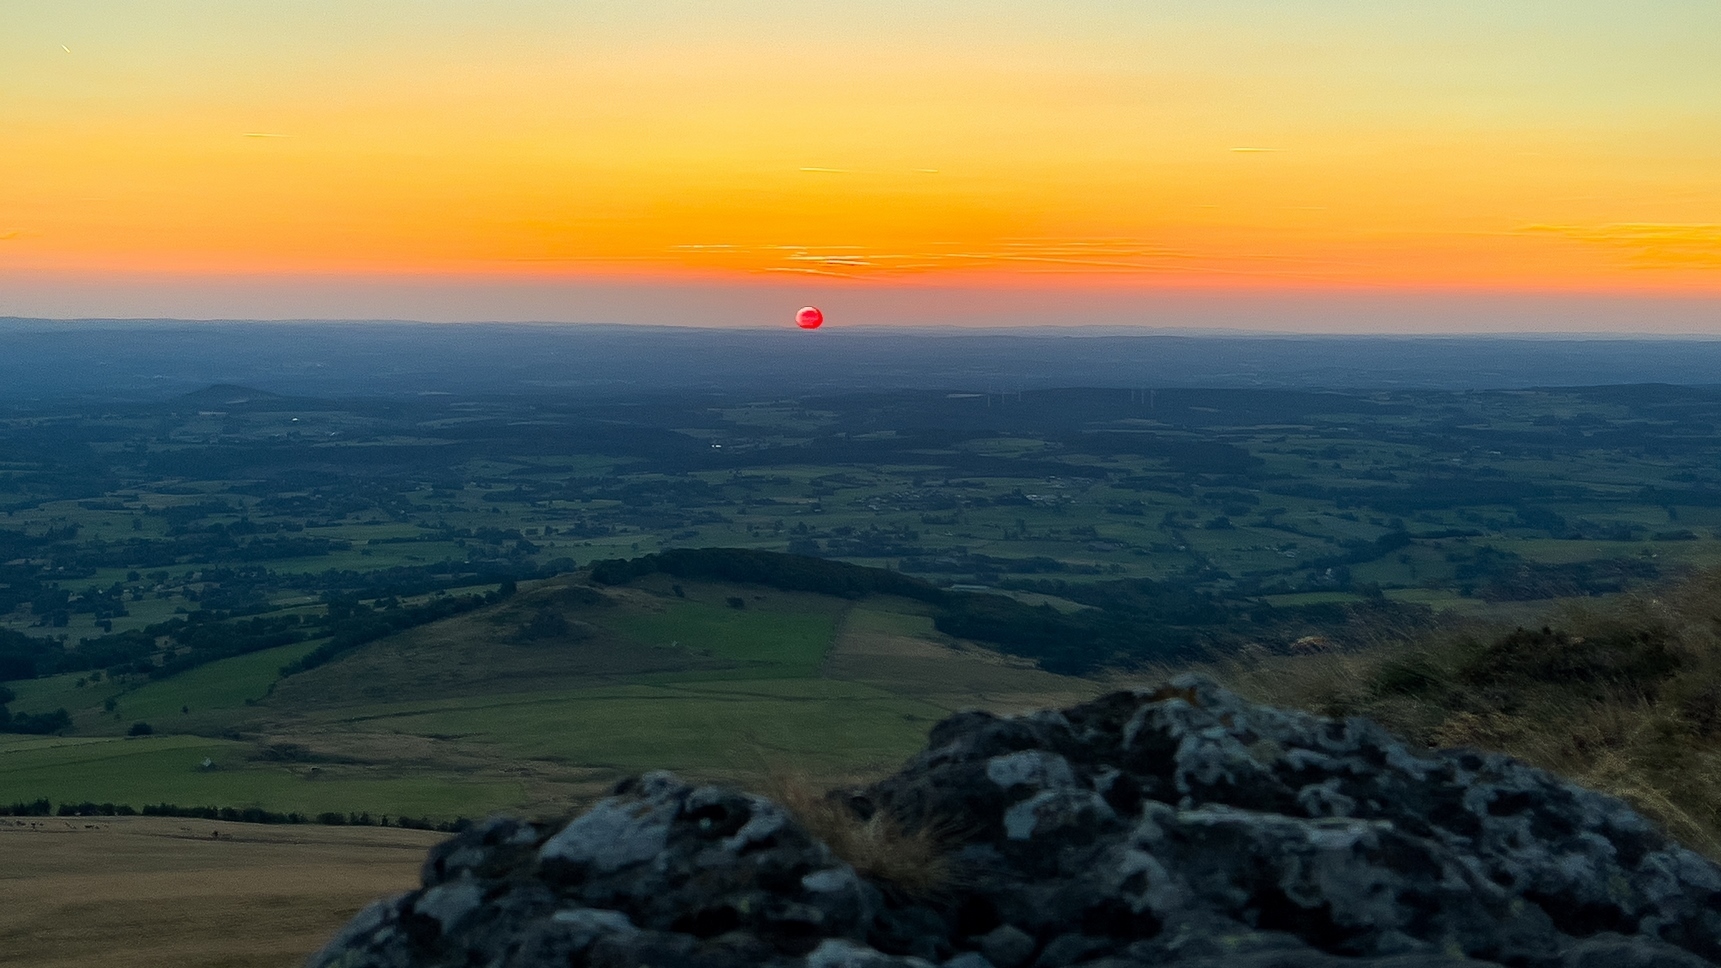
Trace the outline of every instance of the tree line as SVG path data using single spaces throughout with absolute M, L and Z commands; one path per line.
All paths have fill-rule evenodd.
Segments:
M 70 728 L 71 720 L 68 711 L 62 708 L 49 713 L 36 714 L 14 713 L 7 706 L 17 697 L 12 690 L 0 684 L 0 733 L 11 733 L 35 735 L 49 735 L 59 733 Z
M 0 803 L 0 816 L 25 817 L 172 817 L 274 825 L 315 824 L 329 826 L 375 826 L 457 833 L 469 828 L 473 821 L 464 817 L 441 821 L 428 818 L 373 816 L 368 812 L 348 812 L 328 811 L 315 814 L 272 811 L 257 807 L 182 806 L 166 803 L 146 805 L 139 809 L 126 804 L 83 802 L 79 803 L 65 802 L 56 805 L 45 797 L 31 801 L 21 801 L 10 804 Z

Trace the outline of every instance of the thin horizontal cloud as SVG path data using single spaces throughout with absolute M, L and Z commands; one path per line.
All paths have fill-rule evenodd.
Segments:
M 1002 270 L 1022 274 L 1163 275 L 1300 276 L 1307 267 L 1292 264 L 1302 260 L 1282 256 L 1247 254 L 1227 258 L 1184 251 L 1144 240 L 1123 238 L 1075 239 L 1049 238 L 1002 239 L 985 248 L 948 241 L 928 241 L 921 252 L 871 251 L 860 245 L 804 245 L 780 244 L 749 246 L 727 243 L 682 244 L 672 248 L 696 263 L 748 268 L 758 271 L 807 273 L 855 279 L 899 277 L 944 271 Z
M 1196 267 L 1163 265 L 1145 262 L 1129 262 L 1061 257 L 1013 255 L 982 255 L 963 256 L 968 258 L 997 263 L 1022 263 L 1137 271 L 1149 271 L 1184 270 Z
M 1721 268 L 1721 223 L 1665 223 L 1637 222 L 1589 226 L 1546 224 L 1529 225 L 1519 230 L 1519 234 L 1559 236 L 1581 242 L 1626 251 L 1630 265 L 1642 268 Z
M 840 278 L 853 278 L 853 274 L 803 267 L 796 267 L 776 266 L 774 267 L 765 267 L 764 272 L 795 273 L 826 276 Z
M 822 255 L 791 255 L 787 257 L 789 261 L 802 262 L 814 262 L 831 266 L 869 266 L 877 264 L 871 260 L 849 256 L 823 256 Z

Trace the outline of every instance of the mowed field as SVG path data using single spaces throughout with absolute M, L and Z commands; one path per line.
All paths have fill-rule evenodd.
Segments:
M 376 898 L 415 887 L 426 849 L 446 835 L 398 829 L 305 826 L 281 827 L 158 818 L 0 818 L 0 963 L 47 968 L 281 968 L 300 964 L 361 908 Z
M 594 590 L 567 577 L 536 583 L 508 602 L 373 643 L 312 671 L 278 678 L 277 668 L 308 648 L 302 644 L 220 662 L 171 678 L 130 687 L 101 682 L 78 687 L 69 676 L 25 682 L 15 709 L 70 708 L 79 731 L 71 737 L 9 737 L 0 743 L 0 804 L 47 797 L 56 803 L 173 804 L 449 820 L 507 810 L 551 817 L 579 808 L 624 775 L 654 769 L 755 785 L 780 772 L 833 781 L 887 772 L 920 747 L 931 724 L 959 709 L 1021 710 L 1091 696 L 1099 684 L 1056 675 L 941 635 L 922 604 L 883 596 L 858 600 L 654 576 L 624 588 Z M 124 735 L 138 720 L 152 724 L 153 736 Z

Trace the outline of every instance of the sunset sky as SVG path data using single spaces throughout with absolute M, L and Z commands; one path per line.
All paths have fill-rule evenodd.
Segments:
M 817 300 L 836 323 L 1081 323 L 1379 330 L 1569 329 L 1721 332 L 1721 9 L 1716 0 L 1184 0 L 913 0 L 604 0 L 6 0 L 0 4 L 0 315 L 472 319 L 768 325 Z

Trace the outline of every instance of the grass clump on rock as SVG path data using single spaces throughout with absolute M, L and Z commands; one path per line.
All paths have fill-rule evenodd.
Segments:
M 767 783 L 767 795 L 787 810 L 798 822 L 862 875 L 875 882 L 891 885 L 915 897 L 934 896 L 953 884 L 955 870 L 949 854 L 955 832 L 930 823 L 911 828 L 887 811 L 854 806 L 839 789 L 827 789 L 803 773 L 773 773 Z
M 1252 649 L 1199 666 L 1229 688 L 1258 702 L 1303 708 L 1329 716 L 1365 715 L 1407 739 L 1432 747 L 1469 747 L 1503 753 L 1621 798 L 1702 853 L 1721 860 L 1721 570 L 1713 570 L 1660 589 L 1627 594 L 1608 603 L 1572 603 L 1549 617 L 1541 628 L 1506 628 L 1466 622 L 1411 642 L 1385 643 L 1356 651 L 1292 657 Z

